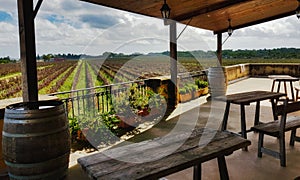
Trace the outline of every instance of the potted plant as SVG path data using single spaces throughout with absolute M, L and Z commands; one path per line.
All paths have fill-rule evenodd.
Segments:
M 120 120 L 119 125 L 119 127 L 124 128 L 128 128 L 135 125 L 135 119 L 134 114 L 132 111 L 129 95 L 129 93 L 125 91 L 120 93 L 113 98 L 113 109 L 116 114 L 116 117 Z
M 196 80 L 195 81 L 196 86 L 197 85 L 199 89 L 202 89 L 202 95 L 204 95 L 208 94 L 208 82 L 203 80 L 198 79 Z
M 192 99 L 192 95 L 191 90 L 189 87 L 185 86 L 184 86 L 180 88 L 179 89 L 179 101 L 182 102 L 186 102 Z
M 187 89 L 188 87 L 189 91 L 192 95 L 192 99 L 199 97 L 201 95 L 201 91 L 199 91 L 199 89 L 197 85 L 193 83 L 189 83 L 188 85 L 187 83 Z

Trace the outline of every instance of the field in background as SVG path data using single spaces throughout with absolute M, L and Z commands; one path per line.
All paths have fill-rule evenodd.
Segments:
M 111 58 L 106 60 L 95 59 L 74 61 L 76 60 L 68 60 L 57 62 L 39 62 L 37 71 L 38 73 L 38 84 L 39 94 L 47 94 L 66 91 L 88 88 L 98 86 L 118 83 L 151 78 L 152 77 L 170 75 L 170 59 L 166 56 L 151 57 L 143 56 L 136 56 L 138 57 L 129 58 L 115 59 Z M 0 99 L 18 97 L 22 96 L 21 76 L 20 67 L 20 63 L 10 63 L 6 64 L 0 64 Z M 217 65 L 217 59 L 197 59 L 186 57 L 179 57 L 178 62 L 178 73 L 186 73 L 200 71 Z M 246 63 L 300 63 L 300 59 L 223 59 L 223 66 Z

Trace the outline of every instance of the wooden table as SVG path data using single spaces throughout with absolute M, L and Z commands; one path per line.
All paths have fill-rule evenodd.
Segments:
M 222 179 L 229 179 L 225 158 L 228 155 L 241 148 L 249 146 L 252 142 L 232 133 L 209 129 L 197 128 L 192 133 L 182 132 L 167 136 L 119 147 L 108 150 L 78 159 L 78 162 L 91 179 L 120 179 L 124 180 L 143 179 L 156 179 L 194 166 L 194 179 L 201 179 L 201 163 L 217 158 L 218 162 L 220 177 Z M 147 157 L 149 161 L 136 163 L 136 161 L 141 161 L 141 157 Z M 169 150 L 172 150 L 166 156 L 158 157 Z M 126 163 L 123 158 L 130 159 Z M 204 139 L 209 141 L 199 141 Z
M 294 95 L 293 81 L 294 82 L 299 80 L 298 78 L 287 75 L 269 75 L 268 77 L 272 79 L 273 79 L 273 81 L 271 91 L 274 92 L 275 88 L 275 83 L 278 82 L 277 91 L 278 92 L 280 92 L 281 82 L 283 82 L 284 88 L 284 93 L 287 94 L 288 94 L 287 87 L 286 83 L 289 82 L 290 86 L 290 89 L 292 97 L 290 100 L 292 101 L 296 101 L 296 99 Z
M 247 132 L 250 131 L 246 129 L 246 125 L 245 108 L 246 105 L 250 105 L 250 103 L 255 102 L 256 102 L 256 107 L 255 114 L 254 125 L 257 125 L 259 122 L 260 110 L 260 101 L 266 100 L 270 100 L 272 106 L 273 114 L 274 119 L 277 119 L 276 111 L 274 110 L 275 106 L 275 101 L 276 101 L 281 97 L 286 96 L 286 94 L 282 93 L 273 92 L 265 91 L 249 91 L 251 92 L 246 92 L 242 93 L 232 94 L 221 97 L 217 97 L 216 99 L 226 101 L 226 106 L 224 114 L 223 119 L 221 130 L 223 130 L 223 131 L 227 129 L 227 125 L 230 108 L 230 104 L 236 104 L 240 105 L 241 121 L 241 136 L 247 139 Z M 247 150 L 247 148 L 244 149 Z

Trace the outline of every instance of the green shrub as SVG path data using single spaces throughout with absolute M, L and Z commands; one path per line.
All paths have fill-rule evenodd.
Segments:
M 187 92 L 186 88 L 184 87 L 180 88 L 179 89 L 179 93 L 182 94 L 186 94 Z
M 197 90 L 198 88 L 198 86 L 196 84 L 192 83 L 186 83 L 182 85 L 183 86 L 179 88 L 179 93 L 182 94 L 190 93 Z
M 196 78 L 195 83 L 198 87 L 198 88 L 202 89 L 200 88 L 204 88 L 208 86 L 208 82 L 203 80 L 197 79 Z
M 140 110 L 148 109 L 150 104 L 154 106 L 154 107 L 158 107 L 161 105 L 162 101 L 164 98 L 162 95 L 154 93 L 154 91 L 147 87 L 146 89 L 140 89 L 137 84 L 133 84 L 129 89 L 130 90 L 121 93 L 113 99 L 113 103 L 115 112 L 119 114 L 127 114 L 136 113 Z

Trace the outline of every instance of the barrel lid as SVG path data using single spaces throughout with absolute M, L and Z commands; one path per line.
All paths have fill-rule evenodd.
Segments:
M 28 110 L 39 110 L 48 109 L 52 109 L 63 104 L 63 102 L 58 100 L 47 100 L 47 101 L 29 102 L 25 102 L 17 103 L 6 106 L 6 110 L 21 110 L 19 111 Z

